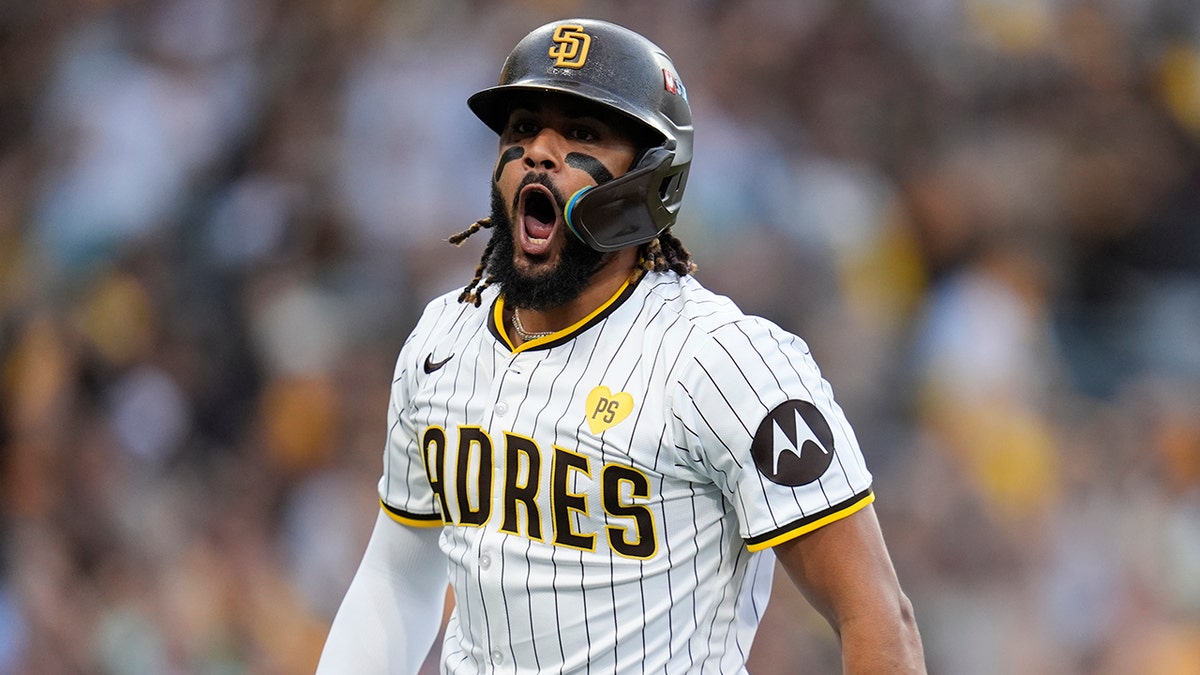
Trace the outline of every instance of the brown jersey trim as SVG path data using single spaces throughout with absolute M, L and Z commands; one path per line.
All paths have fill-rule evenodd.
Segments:
M 440 526 L 444 524 L 443 517 L 439 514 L 417 514 L 405 511 L 391 506 L 381 499 L 380 502 L 382 508 L 389 517 L 398 522 L 406 525 L 420 527 L 429 527 Z

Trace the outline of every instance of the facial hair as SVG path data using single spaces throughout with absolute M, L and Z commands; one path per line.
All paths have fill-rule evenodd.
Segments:
M 595 273 L 610 259 L 611 255 L 593 250 L 571 233 L 565 231 L 564 244 L 557 262 L 551 269 L 535 274 L 528 274 L 516 268 L 514 260 L 515 242 L 509 208 L 504 202 L 494 182 L 492 186 L 491 213 L 493 251 L 488 263 L 489 274 L 499 286 L 507 306 L 536 310 L 546 310 L 561 306 L 577 298 L 587 287 Z M 522 182 L 517 192 L 528 184 L 536 183 L 547 187 L 562 212 L 565 208 L 565 200 L 545 175 L 529 174 Z

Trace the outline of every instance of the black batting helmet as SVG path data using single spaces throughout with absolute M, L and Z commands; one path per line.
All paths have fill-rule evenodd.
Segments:
M 612 23 L 589 19 L 569 19 L 546 24 L 529 33 L 517 44 L 504 63 L 498 85 L 477 92 L 468 99 L 469 108 L 494 131 L 502 133 L 515 99 L 528 92 L 554 92 L 586 100 L 622 115 L 654 133 L 662 142 L 644 151 L 625 175 L 601 185 L 584 188 L 569 199 L 565 212 L 567 224 L 576 235 L 596 251 L 611 251 L 651 241 L 676 221 L 691 161 L 693 131 L 686 91 L 668 54 L 640 34 Z

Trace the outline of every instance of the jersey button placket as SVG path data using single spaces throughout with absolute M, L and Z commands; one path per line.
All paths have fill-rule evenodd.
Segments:
M 490 545 L 484 544 L 476 561 L 481 589 L 483 593 L 483 601 L 490 609 L 489 614 L 504 607 L 505 603 L 500 576 L 499 551 L 492 549 Z M 493 647 L 489 654 L 493 666 L 499 666 L 507 659 L 506 652 L 496 646 L 511 642 L 511 638 L 507 621 L 498 616 L 488 622 L 488 643 Z
M 505 606 L 502 572 L 503 542 L 509 535 L 497 531 L 504 514 L 496 515 L 495 500 L 492 517 L 481 533 L 481 538 L 478 544 L 478 556 L 475 560 L 481 601 L 487 606 L 489 617 Z M 492 414 L 489 432 L 495 444 L 495 461 L 502 461 L 504 449 L 504 435 L 511 429 L 518 412 L 517 406 L 504 399 L 518 396 L 521 379 L 521 372 L 511 358 L 506 371 L 494 380 L 491 388 Z M 496 620 L 488 620 L 487 642 L 492 648 L 488 654 L 494 668 L 509 661 L 508 652 L 495 646 L 511 642 L 510 627 L 505 619 L 497 615 Z M 493 500 L 499 499 L 494 495 Z
M 506 384 L 510 377 L 514 375 L 519 376 L 521 372 L 517 371 L 514 363 L 515 357 L 510 357 L 510 361 L 507 369 L 508 373 L 500 376 L 494 381 L 492 389 L 492 399 L 494 403 L 492 408 L 495 418 L 504 418 L 510 413 L 511 407 L 509 403 L 504 400 L 504 394 L 506 387 L 511 389 L 511 385 Z

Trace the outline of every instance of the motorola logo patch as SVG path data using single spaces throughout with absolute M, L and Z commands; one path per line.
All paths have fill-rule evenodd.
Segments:
M 774 483 L 795 487 L 813 482 L 826 472 L 832 461 L 834 448 L 833 435 L 828 423 L 815 405 L 806 401 L 789 400 L 776 407 L 761 422 L 754 436 L 751 451 L 756 465 L 760 472 Z

